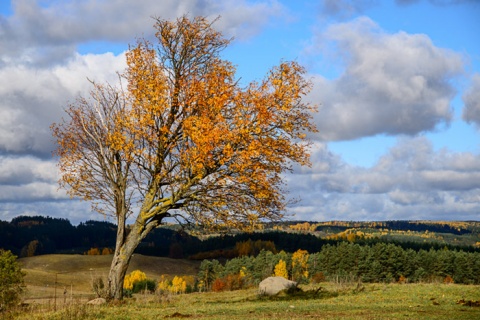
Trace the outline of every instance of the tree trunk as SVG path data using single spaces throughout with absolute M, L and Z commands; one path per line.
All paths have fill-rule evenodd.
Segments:
M 123 297 L 123 282 L 128 268 L 129 262 L 131 256 L 127 258 L 127 256 L 119 253 L 115 252 L 109 273 L 108 280 L 108 289 L 107 293 L 108 295 L 108 299 L 117 300 L 121 300 Z
M 112 261 L 108 278 L 108 298 L 115 300 L 121 300 L 123 297 L 123 284 L 126 273 L 131 259 L 136 248 L 141 241 L 140 237 L 134 237 L 131 235 L 125 238 L 125 242 L 119 246 L 116 247 L 114 255 Z
M 136 223 L 133 225 L 131 230 L 127 234 L 124 221 L 120 221 L 119 219 L 117 227 L 117 233 L 116 246 L 109 273 L 108 280 L 108 299 L 115 300 L 121 300 L 123 297 L 123 285 L 125 276 L 131 259 L 135 250 L 139 244 L 152 228 L 158 225 L 158 223 L 152 223 L 146 228 L 144 227 L 143 222 L 137 219 Z

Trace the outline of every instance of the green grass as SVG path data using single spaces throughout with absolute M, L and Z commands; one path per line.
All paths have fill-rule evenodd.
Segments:
M 322 283 L 322 289 L 316 294 L 311 292 L 280 296 L 271 298 L 258 296 L 256 289 L 217 293 L 197 293 L 166 297 L 155 295 L 137 295 L 132 299 L 127 299 L 123 304 L 92 307 L 76 304 L 65 307 L 59 306 L 57 312 L 37 310 L 23 313 L 17 319 L 156 319 L 181 318 L 206 319 L 310 319 L 480 319 L 480 307 L 471 307 L 456 303 L 461 299 L 476 301 L 480 300 L 480 286 L 432 284 L 371 284 L 358 286 L 354 284 L 341 286 L 331 283 Z
M 84 305 L 87 299 L 94 298 L 90 288 L 92 270 L 108 271 L 111 256 L 97 257 L 66 255 L 53 255 L 19 259 L 27 272 L 26 282 L 28 287 L 26 298 L 27 305 L 15 318 L 28 320 L 43 319 L 209 319 L 273 319 L 277 320 L 284 319 L 450 319 L 461 320 L 480 319 L 480 307 L 472 307 L 456 303 L 460 300 L 471 301 L 480 301 L 480 286 L 450 284 L 386 284 L 322 283 L 316 286 L 302 287 L 304 292 L 270 298 L 258 296 L 256 289 L 216 293 L 195 293 L 175 296 L 145 295 L 139 294 L 119 305 L 93 306 Z M 153 279 L 158 279 L 161 274 L 176 275 L 194 275 L 197 271 L 198 263 L 184 260 L 176 260 L 135 255 L 129 270 L 140 269 Z M 55 275 L 59 272 L 64 272 L 57 275 L 57 299 L 54 298 L 54 287 Z M 69 293 L 64 296 L 64 285 Z M 70 283 L 73 288 L 73 296 L 70 290 Z

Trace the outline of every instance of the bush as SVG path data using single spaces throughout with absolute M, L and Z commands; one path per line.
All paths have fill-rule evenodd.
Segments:
M 323 272 L 317 272 L 311 277 L 311 281 L 314 283 L 318 283 L 325 282 L 326 280 L 326 278 Z
M 105 298 L 107 295 L 107 290 L 104 284 L 104 282 L 102 278 L 101 277 L 97 277 L 92 279 L 92 288 L 93 292 L 98 296 L 96 297 L 101 297 Z
M 146 290 L 150 292 L 151 293 L 155 292 L 156 288 L 156 283 L 154 280 L 150 279 L 146 279 L 144 280 L 138 281 L 133 284 L 133 287 L 132 292 L 135 293 L 143 292 Z
M 146 274 L 143 272 L 139 270 L 134 270 L 129 274 L 125 276 L 124 281 L 123 288 L 129 290 L 133 290 L 134 285 L 135 283 L 147 280 Z
M 22 292 L 24 291 L 24 279 L 25 273 L 21 269 L 16 259 L 17 257 L 10 252 L 12 251 L 6 251 L 0 248 L 0 312 L 4 312 L 20 302 Z
M 218 278 L 213 282 L 212 287 L 212 291 L 215 292 L 219 292 L 224 291 L 226 287 L 226 283 L 224 279 Z

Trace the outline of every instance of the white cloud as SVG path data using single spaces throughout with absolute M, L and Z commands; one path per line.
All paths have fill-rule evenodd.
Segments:
M 220 20 L 214 25 L 227 35 L 245 39 L 260 31 L 272 16 L 281 16 L 285 14 L 282 5 L 273 0 L 252 3 L 246 0 L 211 1 L 207 0 L 168 0 L 164 1 L 150 0 L 141 1 L 119 0 L 73 0 L 69 1 L 43 0 L 12 0 L 12 15 L 0 17 L 0 106 L 0 218 L 8 219 L 21 214 L 63 215 L 76 221 L 88 218 L 82 215 L 89 211 L 89 204 L 76 201 L 64 201 L 68 198 L 63 190 L 58 191 L 57 174 L 51 152 L 55 147 L 49 127 L 54 122 L 59 122 L 64 115 L 64 108 L 80 94 L 87 95 L 92 86 L 86 78 L 100 82 L 108 81 L 113 84 L 119 81 L 116 72 L 124 69 L 126 64 L 124 54 L 103 53 L 82 55 L 76 52 L 79 45 L 88 45 L 95 42 L 120 43 L 124 45 L 134 42 L 136 37 L 152 38 L 154 33 L 154 16 L 163 19 L 171 19 L 186 14 L 191 16 L 204 15 L 211 19 L 221 16 Z
M 64 200 L 69 198 L 63 190 L 58 190 L 58 186 L 57 181 L 59 177 L 55 160 L 43 160 L 33 157 L 25 156 L 23 157 L 0 157 L 0 202 L 4 203 L 13 202 L 51 201 Z
M 78 94 L 87 92 L 91 87 L 87 78 L 114 83 L 118 80 L 116 72 L 125 69 L 125 58 L 123 54 L 116 56 L 110 53 L 99 55 L 86 55 L 82 56 L 77 54 L 65 64 L 56 66 L 52 68 L 39 68 L 22 65 L 14 65 L 6 67 L 0 69 L 0 153 L 27 154 L 32 154 L 42 157 L 51 157 L 53 146 L 52 136 L 49 128 L 52 123 L 60 120 L 63 115 L 63 111 L 67 104 L 75 99 Z
M 462 97 L 465 105 L 464 107 L 462 116 L 464 120 L 470 123 L 475 123 L 480 128 L 480 74 L 477 73 L 473 75 L 470 87 L 466 90 Z
M 326 41 L 333 41 L 337 47 L 338 53 L 344 57 L 346 69 L 336 80 L 328 80 L 319 76 L 314 77 L 315 85 L 309 100 L 322 103 L 315 118 L 319 131 L 315 138 L 325 141 L 353 139 L 380 134 L 394 135 L 401 134 L 413 135 L 420 132 L 434 130 L 440 124 L 448 124 L 452 117 L 451 101 L 455 93 L 450 81 L 462 72 L 463 66 L 462 57 L 454 52 L 436 47 L 426 35 L 412 35 L 402 32 L 394 34 L 387 34 L 369 18 L 363 17 L 350 22 L 332 25 L 315 40 L 320 45 L 324 45 Z
M 288 188 L 292 197 L 299 197 L 303 200 L 289 211 L 297 214 L 296 219 L 305 220 L 331 220 L 335 219 L 350 220 L 425 219 L 478 219 L 477 213 L 480 208 L 480 156 L 470 153 L 452 153 L 445 149 L 434 151 L 431 142 L 424 137 L 400 139 L 397 144 L 372 167 L 364 168 L 349 165 L 336 155 L 331 153 L 325 144 L 315 144 L 312 156 L 313 165 L 311 169 L 296 170 L 295 173 L 287 176 Z
M 14 60 L 29 60 L 35 65 L 46 64 L 65 59 L 74 54 L 77 44 L 95 41 L 106 41 L 126 43 L 133 42 L 135 38 L 140 37 L 152 38 L 155 31 L 153 27 L 154 21 L 151 17 L 158 17 L 162 19 L 171 19 L 186 14 L 193 16 L 204 15 L 211 19 L 215 18 L 219 15 L 223 17 L 216 27 L 220 28 L 230 36 L 245 38 L 257 33 L 269 20 L 273 16 L 283 14 L 283 7 L 274 0 L 252 3 L 245 0 L 212 1 L 206 0 L 166 0 L 162 1 L 152 0 L 135 1 L 125 0 L 82 0 L 60 1 L 18 0 L 12 1 L 14 14 L 0 20 L 0 57 L 4 62 Z

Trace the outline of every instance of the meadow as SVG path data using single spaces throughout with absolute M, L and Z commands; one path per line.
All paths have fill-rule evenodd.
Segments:
M 14 317 L 20 319 L 170 319 L 181 318 L 204 319 L 413 319 L 480 319 L 480 286 L 436 283 L 401 284 L 397 283 L 374 283 L 364 284 L 359 282 L 338 280 L 300 287 L 303 291 L 291 294 L 272 297 L 259 296 L 256 289 L 221 292 L 206 292 L 177 295 L 167 294 L 137 294 L 121 303 L 99 306 L 86 305 L 85 302 L 95 297 L 91 289 L 92 276 L 107 274 L 111 256 L 54 255 L 46 255 L 20 259 L 26 274 L 27 291 L 23 308 Z M 182 260 L 135 255 L 129 270 L 142 269 L 150 278 L 157 279 L 162 275 L 195 275 L 198 270 L 198 262 Z

